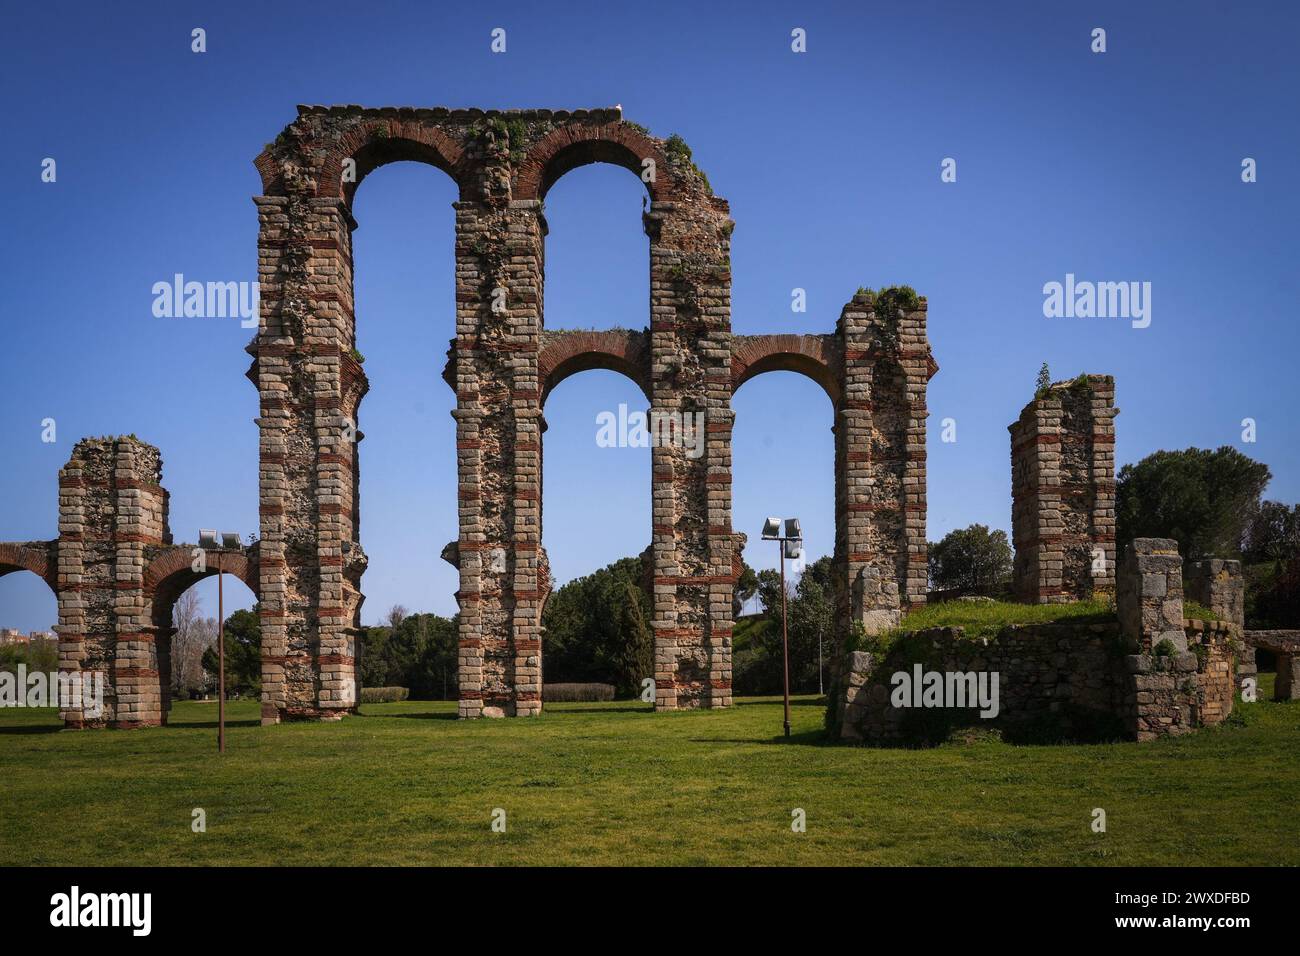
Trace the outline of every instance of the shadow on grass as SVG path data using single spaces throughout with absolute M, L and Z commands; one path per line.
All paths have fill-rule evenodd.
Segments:
M 53 733 L 60 732 L 64 728 L 60 725 L 53 725 L 31 724 L 29 725 L 22 725 L 0 726 L 0 735 L 9 734 L 30 734 Z
M 742 708 L 759 706 L 763 707 L 782 706 L 782 698 L 778 696 L 769 698 L 740 700 L 735 700 L 733 706 Z M 823 696 L 810 698 L 804 697 L 797 698 L 793 697 L 790 702 L 792 708 L 797 707 L 816 707 L 825 708 L 828 700 Z
M 818 729 L 793 734 L 787 739 L 781 731 L 771 737 L 736 738 L 714 737 L 704 737 L 688 738 L 690 743 L 713 744 L 747 744 L 826 747 L 834 744 L 828 739 L 824 730 Z
M 454 712 L 421 712 L 381 713 L 367 713 L 359 710 L 356 716 L 374 718 L 388 718 L 436 720 L 447 720 L 454 721 L 458 719 L 458 714 Z

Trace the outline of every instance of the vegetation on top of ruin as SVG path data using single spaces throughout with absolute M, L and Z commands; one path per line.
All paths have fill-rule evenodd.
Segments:
M 671 165 L 684 167 L 694 173 L 701 181 L 707 194 L 713 196 L 713 191 L 707 176 L 693 161 L 693 154 L 691 149 L 679 134 L 673 133 L 664 142 L 664 151 Z
M 1116 622 L 1114 601 L 1098 599 L 1056 604 L 1026 604 L 1000 600 L 958 600 L 924 605 L 905 615 L 898 626 L 874 638 L 864 639 L 872 646 L 859 648 L 884 652 L 903 635 L 931 628 L 946 627 L 962 628 L 967 639 L 992 637 L 1007 626 L 1058 623 L 1081 624 L 1104 624 Z

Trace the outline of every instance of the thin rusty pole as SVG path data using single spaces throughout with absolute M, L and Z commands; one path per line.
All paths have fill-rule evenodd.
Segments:
M 786 738 L 790 737 L 791 732 L 790 709 L 788 647 L 787 625 L 786 592 L 784 557 L 785 543 L 786 539 L 782 538 L 778 540 L 780 555 L 782 608 L 782 626 L 784 669 L 784 733 Z
M 219 551 L 217 557 L 219 606 L 219 637 L 218 641 L 219 659 L 219 730 L 218 735 L 219 753 L 225 753 L 224 713 L 225 691 L 224 644 L 224 623 L 223 578 Z

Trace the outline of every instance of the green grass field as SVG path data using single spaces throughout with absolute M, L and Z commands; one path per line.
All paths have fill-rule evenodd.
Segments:
M 823 705 L 803 697 L 793 706 L 794 738 L 782 740 L 780 700 L 747 698 L 728 711 L 655 715 L 640 703 L 550 705 L 542 719 L 457 722 L 452 703 L 411 702 L 363 707 L 363 715 L 333 724 L 256 725 L 257 703 L 239 701 L 229 707 L 228 754 L 215 754 L 215 704 L 179 703 L 168 728 L 112 732 L 60 732 L 53 711 L 0 711 L 0 864 L 372 864 L 481 865 L 518 864 L 1054 864 L 1073 865 L 1300 864 L 1300 706 L 1261 702 L 1241 707 L 1232 725 L 1146 745 L 1030 747 L 987 740 L 920 751 L 825 745 L 820 734 Z M 1108 833 L 1090 832 L 1093 807 L 1107 810 Z M 191 832 L 192 809 L 206 810 L 207 833 Z M 794 808 L 806 810 L 807 832 L 790 830 Z M 506 810 L 506 833 L 490 829 L 494 808 Z

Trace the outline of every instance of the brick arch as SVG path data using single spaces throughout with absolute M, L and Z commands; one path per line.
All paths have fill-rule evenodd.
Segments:
M 317 174 L 316 196 L 322 198 L 341 198 L 350 206 L 358 186 L 368 174 L 381 166 L 397 161 L 413 161 L 427 164 L 447 172 L 457 183 L 462 199 L 466 198 L 467 181 L 471 178 L 465 172 L 465 156 L 461 145 L 441 129 L 418 120 L 397 115 L 357 125 L 347 130 L 338 139 L 319 148 L 324 155 Z M 282 168 L 276 158 L 267 150 L 255 159 L 266 196 L 283 193 Z M 355 182 L 343 182 L 343 164 L 348 157 L 356 161 Z M 306 156 L 318 151 L 315 144 L 308 143 L 300 149 Z
M 651 403 L 652 397 L 650 352 L 646 333 L 622 330 L 595 332 L 569 332 L 561 331 L 545 333 L 539 355 L 539 376 L 542 406 L 555 386 L 573 374 L 592 369 L 605 369 L 621 373 L 633 381 Z
M 792 371 L 805 375 L 821 386 L 834 405 L 838 405 L 842 391 L 835 353 L 835 345 L 833 336 L 779 334 L 752 336 L 733 336 L 732 383 L 733 392 L 750 379 L 762 373 L 773 371 Z
M 31 571 L 47 583 L 51 589 L 57 593 L 57 573 L 56 562 L 51 559 L 51 547 L 49 542 L 38 542 L 34 543 L 0 543 L 0 577 L 19 571 Z
M 657 201 L 672 198 L 672 171 L 665 155 L 655 140 L 628 123 L 617 122 L 603 125 L 570 125 L 558 127 L 531 147 L 519 168 L 514 189 L 514 198 L 520 200 L 542 199 L 558 179 L 571 170 L 580 166 L 601 162 L 625 167 L 640 179 L 643 171 L 642 162 L 648 158 L 655 160 L 656 182 L 644 184 L 652 200 Z
M 199 580 L 216 574 L 218 569 L 239 578 L 256 596 L 260 596 L 260 584 L 258 564 L 255 551 L 247 550 L 242 552 L 210 551 L 206 552 L 206 570 L 196 573 L 192 568 L 194 545 L 179 545 L 164 550 L 155 557 L 146 569 L 143 580 L 143 592 L 152 602 L 154 627 L 170 628 L 172 608 L 180 595 Z

